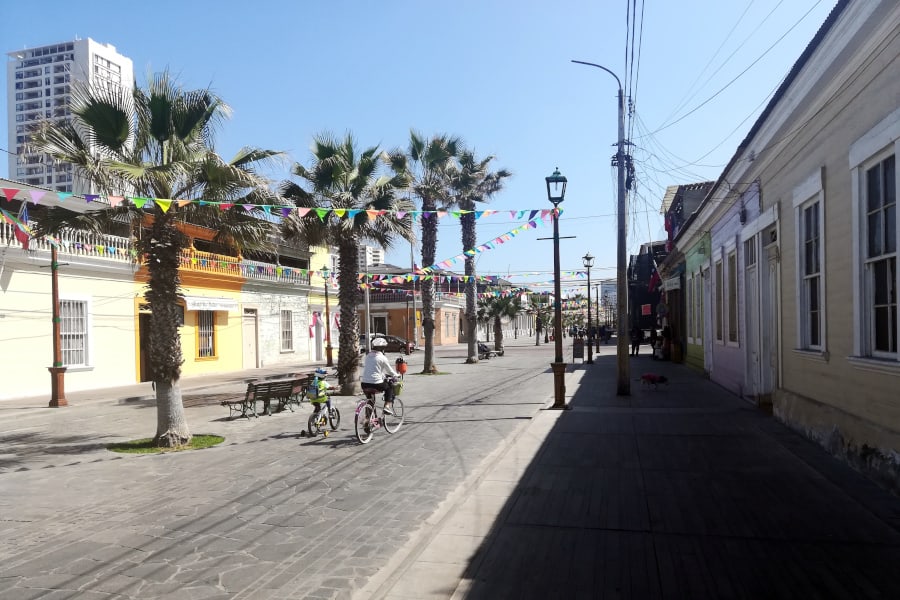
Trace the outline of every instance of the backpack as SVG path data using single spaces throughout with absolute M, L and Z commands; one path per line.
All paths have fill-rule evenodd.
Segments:
M 308 387 L 306 393 L 307 398 L 312 402 L 324 402 L 327 398 L 327 384 L 325 380 L 315 377 Z

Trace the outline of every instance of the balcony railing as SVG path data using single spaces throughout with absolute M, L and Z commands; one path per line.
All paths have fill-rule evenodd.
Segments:
M 245 279 L 250 280 L 268 281 L 304 285 L 310 285 L 310 275 L 308 271 L 305 272 L 300 269 L 245 259 L 241 261 L 241 272 Z
M 247 280 L 262 281 L 292 285 L 310 285 L 310 277 L 309 272 L 296 268 L 190 249 L 185 249 L 182 253 L 180 264 L 181 268 L 190 271 L 203 272 L 242 277 Z M 124 237 L 71 230 L 59 235 L 59 255 L 83 256 L 131 263 L 137 255 L 129 239 Z M 0 222 L 0 245 L 11 248 L 22 248 L 15 235 L 15 226 L 5 222 Z M 29 249 L 49 251 L 51 247 L 50 242 L 43 238 L 34 238 L 29 241 Z

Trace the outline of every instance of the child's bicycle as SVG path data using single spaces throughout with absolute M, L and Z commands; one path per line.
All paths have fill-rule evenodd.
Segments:
M 316 410 L 310 415 L 308 422 L 308 432 L 311 437 L 315 437 L 321 432 L 326 438 L 329 433 L 327 427 L 330 426 L 331 430 L 335 431 L 339 428 L 341 417 L 339 409 L 334 405 L 329 409 L 323 401 L 319 403 L 312 403 L 316 406 Z
M 368 443 L 372 438 L 375 430 L 383 426 L 388 433 L 394 433 L 401 427 L 404 421 L 404 409 L 402 400 L 395 394 L 392 407 L 389 411 L 379 410 L 377 405 L 378 395 L 383 394 L 381 390 L 363 384 L 361 388 L 366 397 L 360 400 L 357 405 L 355 415 L 355 429 L 357 439 L 363 444 Z M 395 381 L 391 381 L 392 386 Z

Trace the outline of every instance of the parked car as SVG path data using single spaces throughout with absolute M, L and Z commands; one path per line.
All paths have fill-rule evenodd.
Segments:
M 384 338 L 387 342 L 386 352 L 401 352 L 408 355 L 416 349 L 414 342 L 396 336 L 377 333 L 371 335 L 372 339 L 377 338 Z M 366 353 L 365 334 L 359 334 L 360 353 Z

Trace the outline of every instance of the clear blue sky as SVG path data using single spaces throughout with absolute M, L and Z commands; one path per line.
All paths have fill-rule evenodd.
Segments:
M 572 59 L 602 64 L 622 78 L 635 110 L 626 135 L 633 143 L 637 188 L 628 207 L 628 253 L 636 253 L 641 243 L 664 237 L 659 207 L 667 185 L 716 179 L 770 97 L 834 6 L 834 0 L 640 0 L 600 1 L 464 0 L 450 3 L 419 0 L 354 1 L 260 0 L 256 2 L 165 0 L 150 2 L 40 0 L 38 12 L 27 2 L 0 0 L 4 52 L 87 37 L 112 45 L 133 61 L 139 85 L 149 73 L 169 68 L 187 87 L 213 87 L 235 110 L 218 137 L 218 151 L 229 157 L 245 144 L 288 152 L 290 160 L 309 164 L 309 142 L 317 132 L 353 133 L 361 146 L 405 147 L 410 131 L 457 134 L 480 155 L 496 155 L 495 165 L 513 171 L 512 179 L 487 207 L 505 212 L 478 221 L 478 242 L 488 241 L 521 225 L 505 211 L 548 208 L 544 178 L 557 167 L 569 180 L 560 235 L 577 237 L 561 241 L 562 270 L 579 270 L 587 250 L 597 257 L 591 279 L 616 276 L 616 177 L 610 162 L 617 138 L 616 81 L 600 69 L 573 64 Z M 549 282 L 552 278 L 552 242 L 536 240 L 553 234 L 549 224 L 478 255 L 479 274 L 511 274 L 513 282 Z M 445 216 L 439 229 L 438 261 L 461 253 L 458 220 Z M 409 245 L 404 242 L 388 253 L 388 262 L 409 265 Z M 628 9 L 638 14 L 633 32 L 628 26 Z M 536 270 L 547 274 L 523 278 L 514 274 Z M 633 60 L 626 65 L 626 47 L 633 42 Z M 7 175 L 3 159 L 0 175 Z

